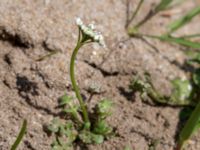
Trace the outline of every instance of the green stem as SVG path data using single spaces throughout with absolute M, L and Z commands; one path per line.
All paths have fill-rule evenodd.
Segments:
M 20 143 L 22 139 L 26 132 L 27 125 L 27 121 L 25 120 L 24 119 L 23 124 L 19 133 L 16 140 L 13 145 L 12 144 L 11 150 L 16 150 L 16 149 Z
M 190 137 L 197 128 L 196 128 L 200 118 L 200 101 L 192 113 L 189 119 L 186 123 L 186 124 L 181 132 L 179 137 L 178 148 L 177 150 L 181 150 L 183 148 L 184 144 Z
M 152 9 L 146 16 L 145 18 L 141 20 L 141 21 L 131 28 L 128 29 L 128 33 L 131 37 L 132 36 L 135 34 L 137 35 L 139 28 L 143 25 L 149 20 L 156 14 Z
M 128 27 L 130 23 L 134 20 L 135 17 L 138 13 L 144 1 L 145 0 L 140 0 L 139 4 L 138 4 L 136 9 L 131 17 L 128 21 L 126 25 L 126 27 Z
M 82 97 L 80 93 L 79 88 L 77 85 L 75 78 L 74 68 L 76 56 L 78 52 L 78 51 L 82 45 L 82 43 L 79 39 L 77 45 L 75 48 L 72 55 L 70 63 L 70 76 L 72 84 L 72 86 L 75 92 L 76 96 L 78 99 L 83 115 L 83 119 L 86 124 L 90 123 L 87 110 L 86 107 L 86 106 L 83 101 Z

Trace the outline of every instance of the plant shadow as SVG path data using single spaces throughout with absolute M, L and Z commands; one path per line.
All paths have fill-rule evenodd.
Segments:
M 16 84 L 19 96 L 23 98 L 28 105 L 38 110 L 40 110 L 46 112 L 46 113 L 54 116 L 58 116 L 58 114 L 53 112 L 49 109 L 42 106 L 40 106 L 35 102 L 32 101 L 30 96 L 39 96 L 39 89 L 37 83 L 29 80 L 26 76 L 22 76 L 18 74 L 17 75 L 16 80 Z

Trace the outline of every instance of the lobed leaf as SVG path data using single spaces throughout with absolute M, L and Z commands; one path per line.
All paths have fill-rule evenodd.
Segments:
M 65 94 L 66 95 L 63 95 L 60 99 L 59 106 L 63 106 L 67 104 L 69 105 L 72 101 L 73 99 L 73 97 L 69 96 Z
M 101 135 L 107 135 L 111 133 L 112 132 L 112 128 L 104 121 L 106 120 L 102 120 L 98 122 L 97 122 L 94 128 L 93 132 Z
M 104 99 L 98 103 L 97 106 L 97 111 L 100 118 L 104 118 L 110 115 L 111 113 L 111 109 L 113 105 L 112 101 L 105 99 Z
M 184 104 L 184 101 L 188 101 L 189 100 L 190 102 L 192 91 L 192 86 L 189 80 L 174 79 L 176 80 L 172 80 L 173 90 L 171 97 L 177 101 L 181 101 L 180 102 L 182 101 Z
M 61 124 L 61 122 L 59 118 L 57 116 L 56 119 L 55 117 L 47 127 L 47 129 L 53 133 L 55 133 L 59 132 L 59 128 Z

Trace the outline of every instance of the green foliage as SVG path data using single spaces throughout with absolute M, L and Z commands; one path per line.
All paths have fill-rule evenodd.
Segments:
M 147 35 L 140 33 L 139 32 L 139 28 L 143 25 L 150 19 L 154 16 L 159 12 L 169 8 L 174 5 L 183 2 L 183 0 L 161 0 L 159 4 L 147 14 L 145 18 L 136 24 L 135 26 L 127 28 L 127 31 L 130 37 L 143 37 L 154 38 L 159 40 L 177 44 L 194 49 L 200 49 L 200 43 L 198 42 L 194 42 L 188 39 L 191 38 L 198 37 L 200 36 L 199 34 L 187 35 L 180 37 L 175 37 L 171 35 L 171 34 L 188 23 L 196 16 L 200 13 L 200 8 L 199 6 L 195 8 L 190 11 L 184 16 L 177 20 L 171 23 L 168 27 L 169 32 L 164 35 Z M 138 4 L 136 11 L 135 11 L 133 16 L 135 17 L 140 8 L 143 1 L 139 1 L 142 2 Z M 127 27 L 133 19 L 134 18 L 131 18 L 128 23 Z
M 58 118 L 54 118 L 49 126 L 47 127 L 50 132 L 55 135 L 56 139 L 52 144 L 52 150 L 69 150 L 73 149 L 73 144 L 74 146 L 75 141 L 80 141 L 85 144 L 100 144 L 106 139 L 112 135 L 113 131 L 112 127 L 109 126 L 106 121 L 107 117 L 111 115 L 111 111 L 112 103 L 110 100 L 105 99 L 99 102 L 94 108 L 93 114 L 89 112 L 85 103 L 80 93 L 78 85 L 75 79 L 75 73 L 74 69 L 76 56 L 80 48 L 84 45 L 88 43 L 97 42 L 102 46 L 106 46 L 104 42 L 103 37 L 99 32 L 95 31 L 93 25 L 87 25 L 89 26 L 84 25 L 80 18 L 76 19 L 79 30 L 79 34 L 77 44 L 72 54 L 70 65 L 70 78 L 72 83 L 72 87 L 76 95 L 78 101 L 78 105 L 75 101 L 74 98 L 66 94 L 61 97 L 59 103 L 59 108 L 61 108 L 62 114 L 64 119 Z M 98 93 L 99 91 L 95 86 L 90 89 L 93 94 Z
M 13 145 L 11 146 L 11 150 L 16 150 L 18 146 L 22 140 L 22 139 L 24 136 L 26 132 L 27 128 L 27 120 L 24 120 L 22 126 L 18 135 Z
M 171 33 L 177 30 L 191 21 L 194 17 L 200 13 L 200 7 L 197 7 L 195 8 L 190 11 L 184 16 L 177 20 L 171 23 L 168 27 L 169 28 L 169 32 Z
M 191 82 L 188 80 L 183 80 L 178 78 L 173 80 L 172 79 L 173 90 L 171 95 L 171 99 L 175 101 L 179 100 L 180 102 L 183 101 L 184 103 L 188 103 L 189 104 L 191 102 L 192 98 L 193 88 Z
M 48 127 L 48 130 L 56 136 L 56 140 L 52 143 L 52 149 L 55 150 L 61 150 L 59 149 L 65 150 L 72 149 L 73 145 L 73 144 L 76 140 L 80 140 L 84 143 L 89 144 L 95 143 L 93 144 L 98 144 L 102 143 L 105 139 L 106 138 L 112 135 L 113 131 L 112 127 L 111 127 L 106 123 L 105 119 L 109 116 L 111 115 L 112 102 L 109 100 L 105 99 L 101 101 L 96 105 L 94 110 L 95 110 L 94 114 L 96 119 L 92 122 L 92 126 L 90 130 L 86 130 L 89 128 L 85 128 L 85 123 L 81 120 L 79 119 L 81 115 L 77 105 L 73 104 L 73 98 L 66 95 L 65 95 L 61 97 L 61 102 L 60 100 L 59 106 L 62 106 L 62 112 L 63 112 L 69 115 L 73 118 L 74 118 L 73 122 L 68 120 L 61 120 L 61 119 L 57 117 L 53 119 L 51 123 Z
M 184 119 L 189 118 L 179 136 L 179 139 L 176 150 L 181 150 L 183 147 L 185 143 L 192 135 L 194 133 L 200 128 L 200 104 L 199 100 L 200 96 L 199 90 L 200 92 L 200 67 L 199 69 L 200 61 L 199 62 L 200 58 L 199 52 L 195 53 L 188 53 L 191 58 L 190 57 L 189 62 L 191 66 L 194 62 L 198 64 L 198 66 L 196 65 L 194 72 L 192 72 L 189 79 L 185 79 L 185 80 L 177 78 L 178 79 L 172 80 L 172 84 L 173 88 L 170 96 L 164 96 L 159 93 L 154 87 L 151 81 L 150 75 L 146 73 L 143 80 L 141 77 L 137 77 L 131 81 L 130 88 L 131 89 L 135 92 L 137 91 L 141 93 L 141 98 L 144 99 L 144 96 L 151 98 L 154 102 L 159 103 L 173 105 L 178 106 L 189 105 L 194 107 L 195 105 L 195 109 L 183 110 L 180 114 L 181 119 Z
M 177 150 L 181 150 L 184 146 L 186 142 L 200 127 L 200 104 L 199 100 L 200 96 L 199 90 L 200 90 L 199 82 L 200 76 L 200 68 L 196 68 L 196 70 L 192 73 L 191 77 L 191 81 L 193 84 L 194 90 L 195 88 L 194 94 L 193 94 L 198 101 L 198 103 L 193 111 L 190 110 L 185 113 L 184 115 L 187 117 L 189 116 L 189 118 L 186 123 L 179 136 L 179 140 L 177 146 Z M 200 64 L 199 60 L 198 62 L 199 56 L 198 52 L 193 55 L 191 55 L 192 57 L 190 61 L 190 63 L 194 62 Z M 182 115 L 183 117 L 183 112 Z
M 161 0 L 161 1 L 156 7 L 154 11 L 157 12 L 164 10 L 174 1 L 172 0 Z
M 183 147 L 186 141 L 190 138 L 192 134 L 198 130 L 200 126 L 199 122 L 200 120 L 200 101 L 192 113 L 185 125 L 179 136 L 179 142 L 178 140 L 177 150 L 181 150 Z
M 150 38 L 160 39 L 158 40 L 165 41 L 171 43 L 173 43 L 178 44 L 183 46 L 188 47 L 195 49 L 200 49 L 200 43 L 191 41 L 184 38 L 175 37 L 171 36 L 165 36 L 167 35 L 161 36 L 147 35 L 143 35 Z
M 113 104 L 110 100 L 104 99 L 98 103 L 96 108 L 97 110 L 97 114 L 101 120 L 102 120 L 111 115 L 111 109 L 113 105 Z
M 99 144 L 103 143 L 104 139 L 104 136 L 100 134 L 96 134 L 92 132 L 85 130 L 84 129 L 81 133 L 80 131 L 79 138 L 83 143 L 92 144 L 92 143 Z
M 191 84 L 188 80 L 184 80 L 176 79 L 172 81 L 173 88 L 171 94 L 171 96 L 166 96 L 159 93 L 157 89 L 153 86 L 150 75 L 146 73 L 144 79 L 141 78 L 143 77 L 137 77 L 132 80 L 129 86 L 129 88 L 135 92 L 140 92 L 140 93 L 142 100 L 146 101 L 149 98 L 155 102 L 161 104 L 176 105 L 174 106 L 181 105 L 179 106 L 188 105 L 193 105 L 193 98 L 192 96 L 193 92 Z
M 129 36 L 137 37 L 138 36 L 138 32 L 139 28 L 143 25 L 154 16 L 161 11 L 165 10 L 173 1 L 174 0 L 161 0 L 160 3 L 157 4 L 155 8 L 150 10 L 150 12 L 148 12 L 148 13 L 142 20 L 137 23 L 133 27 L 127 28 L 127 33 L 128 31 Z M 142 0 L 140 0 L 140 1 L 136 9 L 131 17 L 128 21 L 126 25 L 126 27 L 129 27 L 130 24 L 136 16 L 144 1 Z

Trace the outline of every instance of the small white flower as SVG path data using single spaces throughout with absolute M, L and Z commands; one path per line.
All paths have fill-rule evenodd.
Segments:
M 96 29 L 95 28 L 94 24 L 92 23 L 87 26 L 92 30 Z
M 76 23 L 78 26 L 82 26 L 83 24 L 82 20 L 80 18 L 76 18 Z
M 189 92 L 190 91 L 192 90 L 192 86 L 189 84 L 187 88 L 188 88 Z
M 104 39 L 105 38 L 101 35 L 99 35 L 99 44 L 104 47 L 106 47 Z
M 100 43 L 98 44 L 104 47 L 106 47 L 103 36 L 101 33 L 94 30 L 95 28 L 94 24 L 92 23 L 87 26 L 83 24 L 82 20 L 80 18 L 76 18 L 76 23 L 79 27 L 82 32 L 83 33 L 90 37 L 91 40 L 95 42 L 96 42 Z

